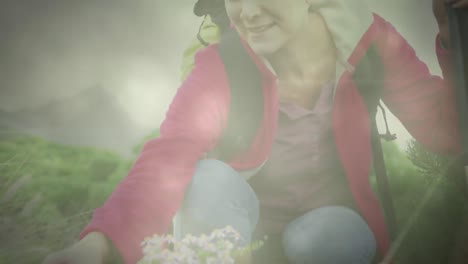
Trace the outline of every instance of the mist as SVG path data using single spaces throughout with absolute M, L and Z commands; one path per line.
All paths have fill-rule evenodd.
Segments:
M 81 91 L 97 85 L 104 87 L 118 97 L 123 107 L 142 123 L 147 123 L 138 115 L 151 113 L 158 119 L 171 98 L 178 83 L 179 66 L 181 58 L 181 51 L 194 36 L 186 34 L 196 30 L 191 12 L 191 4 L 183 1 L 125 1 L 121 0 L 93 1 L 57 1 L 53 0 L 31 1 L 16 1 L 2 2 L 3 6 L 0 10 L 0 27 L 2 39 L 0 43 L 0 80 L 1 94 L 0 101 L 2 109 L 12 111 L 40 106 L 52 101 L 72 97 Z
M 66 117 L 86 112 L 87 118 L 74 119 L 84 123 L 74 124 L 75 134 L 63 138 L 62 142 L 93 145 L 97 142 L 113 136 L 113 132 L 92 131 L 97 121 L 93 119 L 92 112 L 113 103 L 119 108 L 115 117 L 105 120 L 115 130 L 129 129 L 127 134 L 115 133 L 118 138 L 100 146 L 126 153 L 143 136 L 158 128 L 165 115 L 166 110 L 180 83 L 180 68 L 182 52 L 195 37 L 201 20 L 193 15 L 192 8 L 195 1 L 184 0 L 180 1 L 142 0 L 135 1 L 115 0 L 89 1 L 45 0 L 40 1 L 24 0 L 7 0 L 0 3 L 0 110 L 10 113 L 33 113 L 45 107 L 66 102 L 85 100 L 89 89 L 101 89 L 100 95 L 101 105 L 95 109 L 89 109 L 89 103 L 66 103 L 66 109 L 60 108 L 61 114 L 49 114 L 34 118 L 42 123 L 51 118 L 67 127 Z M 421 59 L 427 62 L 432 72 L 439 74 L 440 70 L 435 57 L 434 40 L 437 29 L 431 10 L 431 1 L 416 0 L 410 1 L 397 0 L 389 1 L 370 0 L 373 9 L 395 25 L 414 47 Z M 390 128 L 399 135 L 399 144 L 403 146 L 410 136 L 394 117 L 390 117 Z M 41 136 L 53 139 L 63 131 L 50 132 L 55 128 L 49 122 L 46 127 L 34 130 Z M 80 137 L 80 133 L 75 130 L 80 127 L 92 132 L 75 142 L 70 139 Z M 132 121 L 120 121 L 122 112 Z M 23 127 L 33 127 L 29 124 Z

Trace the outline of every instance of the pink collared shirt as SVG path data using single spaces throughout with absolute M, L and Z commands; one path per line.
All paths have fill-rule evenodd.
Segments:
M 331 125 L 331 113 L 335 81 L 323 86 L 319 97 L 312 109 L 306 109 L 296 104 L 285 102 L 280 102 L 280 113 L 278 119 L 278 128 L 270 158 L 259 172 L 249 180 L 258 197 L 260 204 L 260 219 L 257 232 L 268 234 L 276 234 L 281 232 L 286 224 L 295 218 L 309 211 L 322 206 L 333 205 L 340 205 L 354 208 L 354 202 L 345 176 L 336 152 L 336 147 L 334 143 Z

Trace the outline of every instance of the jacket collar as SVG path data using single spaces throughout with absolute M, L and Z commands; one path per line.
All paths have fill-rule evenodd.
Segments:
M 365 34 L 373 24 L 374 16 L 368 7 L 367 0 L 315 0 L 312 8 L 316 9 L 323 17 L 334 40 L 338 52 L 337 71 L 336 79 L 337 83 L 341 75 L 346 71 L 353 72 L 356 64 L 359 60 L 356 55 L 356 50 Z M 243 44 L 263 74 L 272 79 L 276 79 L 275 73 L 268 61 L 260 56 L 256 55 L 246 41 L 242 39 Z M 357 52 L 359 56 L 364 54 L 361 52 Z
M 350 58 L 363 37 L 373 23 L 374 19 L 373 15 L 368 6 L 367 0 L 317 0 L 313 2 L 317 7 L 317 11 L 322 15 L 333 38 L 338 51 L 339 63 L 344 66 L 345 70 L 353 72 L 356 61 L 351 63 Z

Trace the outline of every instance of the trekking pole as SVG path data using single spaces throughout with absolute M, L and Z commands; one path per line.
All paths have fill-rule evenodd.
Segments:
M 462 149 L 461 160 L 464 170 L 464 198 L 468 198 L 468 8 L 453 8 L 447 4 L 449 23 L 449 27 L 451 39 L 451 50 L 453 62 L 454 81 L 456 92 L 457 106 L 460 128 Z M 468 253 L 468 213 L 463 205 L 461 216 L 460 223 L 451 257 L 451 263 L 467 263 Z
M 459 9 L 453 8 L 449 5 L 447 5 L 449 20 L 449 27 L 451 38 L 451 53 L 453 60 L 453 75 L 456 91 L 457 109 L 459 118 L 461 138 L 461 142 L 463 150 L 460 159 L 464 168 L 463 183 L 462 189 L 466 200 L 468 196 L 468 8 Z M 461 215 L 460 223 L 455 241 L 455 245 L 452 251 L 451 259 L 453 264 L 468 263 L 468 212 L 464 211 Z M 403 242 L 411 227 L 415 225 L 417 217 L 422 209 L 428 202 L 435 189 L 438 188 L 440 181 L 435 184 L 433 184 L 423 197 L 421 202 L 416 211 L 399 233 L 398 236 L 392 244 L 390 251 L 381 263 L 390 263 L 392 259 L 403 244 Z
M 449 21 L 451 40 L 451 50 L 454 66 L 454 77 L 457 102 L 457 107 L 461 132 L 461 141 L 463 150 L 462 153 L 462 159 L 465 170 L 465 193 L 468 189 L 468 111 L 468 8 L 460 9 L 456 9 L 448 6 Z

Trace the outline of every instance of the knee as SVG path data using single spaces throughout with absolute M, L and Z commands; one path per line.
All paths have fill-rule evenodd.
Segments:
M 246 180 L 239 175 L 237 171 L 222 161 L 211 159 L 206 159 L 198 162 L 194 176 L 185 194 L 183 208 L 185 215 L 192 219 L 197 219 L 198 222 L 207 222 L 213 219 L 216 214 L 225 214 L 225 211 L 230 209 L 245 212 L 251 223 L 255 225 L 258 220 L 259 202 L 254 192 Z
M 287 225 L 283 233 L 282 241 L 286 256 L 293 263 L 313 263 L 334 264 L 342 263 L 361 264 L 370 263 L 374 257 L 376 249 L 376 244 L 374 236 L 364 220 L 355 212 L 348 208 L 335 206 L 316 209 L 296 219 Z
M 206 159 L 198 162 L 191 182 L 187 189 L 185 196 L 188 203 L 195 203 L 202 202 L 202 204 L 208 206 L 229 200 L 244 205 L 253 202 L 250 200 L 257 200 L 252 189 L 246 180 L 240 176 L 238 172 L 229 165 L 221 161 L 213 159 Z

